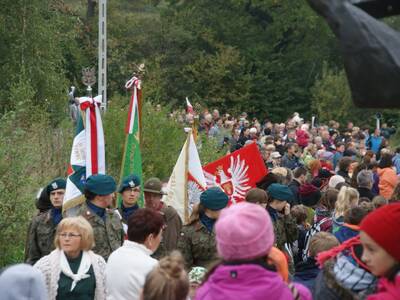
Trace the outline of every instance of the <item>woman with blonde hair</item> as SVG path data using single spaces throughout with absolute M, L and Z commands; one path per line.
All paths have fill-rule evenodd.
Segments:
M 40 259 L 34 266 L 42 272 L 45 278 L 48 295 L 49 300 L 75 299 L 102 300 L 106 298 L 105 275 L 105 262 L 103 258 L 91 251 L 94 245 L 94 239 L 93 230 L 89 222 L 81 216 L 62 219 L 57 228 L 55 238 L 55 249 L 48 255 Z
M 145 284 L 144 285 L 142 293 L 142 300 L 186 300 L 189 293 L 189 279 L 184 267 L 184 261 L 182 255 L 177 251 L 173 251 L 171 254 L 161 259 L 156 267 L 147 275 Z
M 359 197 L 359 193 L 356 189 L 346 186 L 342 186 L 338 194 L 336 203 L 335 204 L 335 209 L 333 215 L 332 234 L 336 233 L 343 224 L 344 222 L 344 216 L 347 211 L 352 208 L 358 205 Z

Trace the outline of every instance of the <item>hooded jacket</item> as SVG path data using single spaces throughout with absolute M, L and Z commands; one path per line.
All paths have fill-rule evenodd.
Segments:
M 290 300 L 294 299 L 293 293 L 289 287 L 282 279 L 278 273 L 268 270 L 259 265 L 253 264 L 245 264 L 241 265 L 222 265 L 218 266 L 205 283 L 197 290 L 195 300 L 224 300 L 229 299 L 252 300 L 264 300 L 267 298 L 277 300 Z M 302 285 L 294 284 L 295 289 L 302 300 L 312 299 L 310 291 Z

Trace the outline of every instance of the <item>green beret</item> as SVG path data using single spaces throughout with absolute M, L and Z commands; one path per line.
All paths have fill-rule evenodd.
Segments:
M 291 202 L 294 200 L 294 196 L 292 192 L 288 186 L 276 183 L 272 183 L 268 188 L 267 191 L 270 197 L 273 199 L 280 201 L 284 201 Z
M 229 199 L 228 197 L 220 188 L 216 187 L 212 187 L 203 192 L 200 197 L 200 204 L 201 204 L 206 208 L 216 211 L 225 208 L 228 203 Z
M 96 195 L 108 195 L 116 191 L 116 183 L 112 176 L 101 174 L 96 174 L 98 175 L 93 175 L 88 178 L 85 185 L 85 189 L 92 193 Z
M 65 189 L 66 187 L 66 180 L 65 180 L 62 178 L 57 178 L 50 182 L 46 187 L 46 192 L 47 190 L 48 195 L 53 191 L 60 189 Z
M 140 178 L 137 176 L 132 174 L 125 177 L 123 179 L 119 187 L 118 192 L 121 193 L 127 188 L 133 188 L 139 186 L 140 186 Z

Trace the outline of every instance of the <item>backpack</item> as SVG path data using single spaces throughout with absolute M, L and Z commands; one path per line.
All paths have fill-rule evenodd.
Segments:
M 318 222 L 312 225 L 310 229 L 307 232 L 305 237 L 304 248 L 302 253 L 302 257 L 303 261 L 306 261 L 308 257 L 309 247 L 311 239 L 315 234 L 321 231 L 321 228 L 323 224 L 331 219 L 332 218 L 326 217 L 324 218 Z

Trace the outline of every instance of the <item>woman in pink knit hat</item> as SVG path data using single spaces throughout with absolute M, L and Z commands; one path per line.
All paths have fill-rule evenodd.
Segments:
M 197 291 L 195 300 L 225 300 L 229 299 L 250 300 L 278 299 L 283 300 L 302 299 L 306 300 L 312 299 L 311 294 L 304 286 L 296 284 L 288 284 L 284 282 L 273 266 L 266 263 L 270 251 L 275 241 L 273 225 L 269 216 L 265 209 L 255 204 L 243 202 L 222 210 L 215 227 L 218 254 L 223 260 L 208 273 L 206 280 Z

